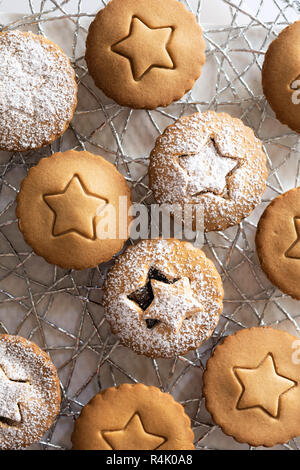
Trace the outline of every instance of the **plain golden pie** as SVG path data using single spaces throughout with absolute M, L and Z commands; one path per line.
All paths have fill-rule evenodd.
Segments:
M 299 339 L 286 332 L 265 327 L 240 330 L 236 334 L 227 337 L 221 345 L 217 346 L 212 357 L 208 360 L 207 367 L 204 377 L 204 385 L 203 392 L 207 408 L 214 420 L 224 432 L 242 443 L 247 443 L 253 446 L 263 446 L 270 447 L 284 443 L 300 434 L 299 410 L 300 400 Z
M 48 355 L 35 344 L 19 336 L 0 335 L 0 450 L 14 450 L 27 447 L 41 439 L 43 435 L 52 425 L 60 409 L 60 389 L 59 380 L 56 369 Z
M 262 70 L 262 84 L 264 93 L 278 120 L 299 133 L 300 131 L 300 120 L 299 116 L 300 106 L 300 59 L 299 55 L 300 39 L 300 20 L 286 27 L 270 45 L 266 53 Z
M 210 111 L 183 117 L 168 127 L 157 140 L 150 157 L 149 173 L 150 185 L 155 199 L 158 204 L 166 204 L 181 208 L 181 217 L 177 214 L 176 219 L 183 220 L 187 206 L 201 207 L 204 217 L 204 231 L 214 231 L 223 230 L 239 223 L 252 212 L 259 203 L 266 188 L 267 171 L 266 164 L 266 156 L 262 149 L 262 144 L 255 136 L 253 130 L 245 126 L 242 121 L 227 114 Z M 194 216 L 193 222 L 195 228 L 197 223 Z
M 256 235 L 256 244 L 258 256 L 263 270 L 268 277 L 280 290 L 296 299 L 300 299 L 300 287 L 299 283 L 300 269 L 300 187 L 291 190 L 281 195 L 274 199 L 264 212 L 259 222 Z

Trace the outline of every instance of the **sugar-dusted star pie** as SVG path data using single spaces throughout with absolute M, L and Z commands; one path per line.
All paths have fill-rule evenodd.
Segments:
M 171 395 L 161 392 L 158 388 L 141 384 L 124 384 L 117 387 L 109 388 L 96 395 L 82 410 L 80 415 L 75 424 L 72 440 L 74 450 L 194 450 L 193 441 L 194 437 L 189 418 L 185 413 L 183 407 L 173 399 Z
M 154 298 L 150 305 L 144 312 L 144 318 L 160 321 L 176 333 L 179 331 L 183 321 L 200 312 L 203 310 L 202 304 L 198 301 L 193 292 L 190 285 L 190 281 L 187 277 L 183 277 L 172 284 L 166 284 L 158 280 L 152 279 L 151 284 Z
M 0 450 L 14 450 L 27 447 L 41 439 L 43 435 L 52 425 L 59 411 L 60 405 L 60 390 L 57 372 L 48 355 L 41 350 L 37 345 L 19 336 L 0 335 Z
M 131 194 L 124 177 L 118 172 L 114 166 L 101 157 L 87 152 L 77 152 L 72 150 L 62 153 L 57 153 L 48 158 L 41 159 L 36 167 L 30 169 L 27 176 L 23 181 L 17 199 L 17 207 L 16 212 L 20 228 L 26 242 L 32 247 L 36 254 L 42 256 L 50 263 L 69 269 L 83 269 L 96 266 L 101 263 L 110 260 L 122 247 L 128 236 L 129 226 L 131 219 L 128 214 L 128 210 L 131 204 Z
M 300 66 L 299 47 L 300 21 L 296 21 L 290 24 L 280 32 L 269 46 L 264 58 L 262 73 L 262 85 L 264 93 L 270 106 L 276 115 L 276 118 L 283 124 L 287 125 L 296 132 L 300 133 L 300 112 L 299 114 L 300 94 L 299 86 L 300 86 L 299 76 Z
M 295 360 L 295 345 L 300 340 L 286 332 L 265 327 L 240 330 L 234 335 L 226 338 L 222 345 L 217 346 L 213 355 L 208 361 L 206 371 L 204 375 L 204 387 L 203 392 L 206 402 L 206 406 L 215 421 L 225 433 L 235 438 L 237 441 L 255 446 L 263 446 L 270 447 L 284 443 L 300 434 L 300 423 L 298 417 L 300 410 L 300 372 L 298 360 Z
M 240 223 L 242 219 L 248 216 L 261 201 L 262 196 L 266 188 L 267 171 L 266 164 L 266 156 L 263 151 L 261 142 L 256 138 L 252 130 L 244 125 L 242 121 L 227 114 L 210 111 L 183 117 L 173 124 L 169 126 L 157 140 L 150 157 L 149 174 L 150 186 L 157 204 L 175 205 L 176 219 L 184 223 L 184 216 L 187 205 L 200 207 L 203 211 L 205 231 L 219 231 Z M 182 217 L 178 216 L 178 207 L 181 207 Z M 197 226 L 194 216 L 193 222 L 195 230 Z
M 92 194 L 85 190 L 84 186 L 79 177 L 74 175 L 63 191 L 55 194 L 44 195 L 44 199 L 49 207 L 53 210 L 55 216 L 55 220 L 53 228 L 53 235 L 57 236 L 74 231 L 83 236 L 90 239 L 96 239 L 96 228 L 95 219 L 99 215 L 106 205 L 107 201 L 100 197 Z M 78 211 L 78 207 L 85 209 Z
M 17 424 L 21 423 L 22 419 L 19 402 L 21 402 L 24 396 L 30 395 L 29 377 L 27 380 L 12 380 L 5 374 L 4 370 L 0 366 L 0 420 L 2 420 L 12 424 Z
M 154 109 L 160 106 L 166 106 L 179 99 L 192 88 L 195 82 L 199 77 L 205 61 L 205 43 L 200 25 L 198 25 L 195 16 L 187 10 L 183 3 L 173 0 L 111 0 L 106 7 L 97 14 L 89 29 L 86 46 L 86 60 L 89 71 L 97 86 L 108 96 L 112 98 L 121 105 L 136 108 Z
M 196 349 L 205 339 L 209 338 L 217 324 L 222 311 L 223 289 L 221 279 L 215 267 L 202 251 L 191 244 L 174 239 L 165 240 L 161 239 L 141 240 L 137 245 L 127 248 L 124 253 L 119 256 L 115 264 L 109 272 L 104 287 L 104 296 L 103 300 L 106 318 L 111 327 L 113 333 L 119 337 L 121 343 L 131 348 L 136 352 L 153 358 L 160 357 L 169 358 L 179 355 L 186 354 L 189 350 Z
M 300 277 L 300 187 L 291 190 L 275 198 L 265 210 L 258 224 L 256 236 L 256 244 L 258 256 L 263 270 L 268 277 L 280 290 L 296 299 L 300 299 L 300 285 L 299 281 Z
M 11 30 L 2 30 L 0 36 L 0 111 L 0 150 L 5 151 L 22 152 L 37 149 L 52 143 L 66 131 L 73 117 L 77 103 L 77 93 L 78 89 L 75 72 L 68 57 L 60 47 L 42 35 L 27 31 Z

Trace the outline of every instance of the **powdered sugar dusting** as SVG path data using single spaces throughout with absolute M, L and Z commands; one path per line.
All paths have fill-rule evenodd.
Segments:
M 59 409 L 60 396 L 57 387 L 57 377 L 55 369 L 48 358 L 34 350 L 30 341 L 13 336 L 1 335 L 0 340 L 0 449 L 19 449 L 39 440 L 52 423 Z
M 0 33 L 0 148 L 4 150 L 26 150 L 40 147 L 49 143 L 60 135 L 65 129 L 72 117 L 77 100 L 77 88 L 74 71 L 67 56 L 54 44 L 34 34 L 17 31 Z
M 206 258 L 203 252 L 190 244 L 176 240 L 144 240 L 137 245 L 126 250 L 124 254 L 119 257 L 115 265 L 109 272 L 105 287 L 104 301 L 106 317 L 111 326 L 112 330 L 121 339 L 122 343 L 130 347 L 139 353 L 155 357 L 172 357 L 179 354 L 185 354 L 188 350 L 198 347 L 201 342 L 209 337 L 216 326 L 222 310 L 223 289 L 220 277 L 212 262 Z M 151 329 L 147 327 L 142 311 L 127 297 L 133 292 L 145 285 L 147 274 L 150 267 L 154 267 L 163 273 L 169 278 L 181 279 L 185 277 L 190 280 L 190 287 L 195 301 L 202 306 L 193 315 L 183 320 L 178 331 L 167 327 L 162 321 Z M 187 308 L 186 299 L 182 299 L 183 310 Z M 177 306 L 173 320 L 176 324 L 176 316 Z M 172 311 L 168 310 L 168 314 L 172 319 Z
M 149 171 L 150 179 L 150 184 L 157 202 L 161 204 L 203 204 L 205 215 L 205 230 L 220 230 L 240 222 L 241 219 L 249 215 L 254 208 L 258 205 L 265 190 L 267 174 L 266 165 L 266 157 L 262 149 L 261 143 L 254 135 L 253 131 L 244 125 L 241 120 L 232 117 L 227 114 L 210 111 L 181 118 L 173 125 L 168 127 L 163 135 L 159 137 L 152 152 Z M 227 174 L 227 190 L 221 193 L 220 189 L 224 182 L 225 169 L 215 171 L 215 176 L 211 175 L 210 162 L 216 158 L 208 144 L 210 140 L 214 141 L 219 154 L 218 161 L 222 158 L 236 163 Z M 193 156 L 198 158 L 193 161 Z

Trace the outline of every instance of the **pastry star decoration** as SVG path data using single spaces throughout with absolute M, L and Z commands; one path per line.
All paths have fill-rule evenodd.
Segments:
M 272 355 L 268 354 L 264 360 L 259 364 L 257 368 L 252 369 L 244 368 L 234 368 L 234 372 L 243 390 L 238 401 L 237 409 L 241 410 L 258 407 L 263 409 L 268 414 L 274 418 L 279 418 L 279 405 L 281 396 L 296 386 L 298 383 L 277 373 L 275 363 Z
M 170 39 L 173 33 L 172 27 L 151 28 L 146 25 L 143 21 L 136 17 L 133 17 L 132 20 L 129 35 L 116 43 L 111 47 L 112 51 L 126 58 L 130 61 L 133 76 L 135 81 L 141 80 L 148 71 L 154 67 L 169 69 L 174 69 L 174 64 L 167 48 Z
M 190 317 L 196 313 L 203 310 L 203 306 L 193 295 L 191 288 L 189 279 L 185 277 L 171 284 L 167 284 L 157 280 L 151 279 L 151 285 L 154 297 L 152 302 L 143 314 L 144 318 L 161 321 L 176 333 L 180 330 L 183 320 Z
M 141 419 L 138 413 L 135 413 L 124 428 L 120 430 L 114 431 L 101 431 L 104 438 L 112 448 L 114 450 L 155 450 L 162 444 L 167 440 L 163 437 L 152 434 L 146 431 L 144 427 Z
M 286 252 L 286 254 L 285 254 L 287 258 L 300 259 L 300 217 L 295 217 L 294 220 L 295 228 L 297 236 L 297 240 L 294 242 Z
M 102 211 L 107 204 L 106 200 L 90 193 L 86 190 L 79 177 L 76 174 L 67 185 L 63 192 L 54 194 L 44 195 L 44 200 L 54 213 L 55 217 L 53 228 L 53 236 L 59 236 L 73 231 L 84 237 L 94 240 L 96 237 L 96 228 L 95 219 Z
M 213 138 L 210 138 L 207 144 L 196 154 L 188 154 L 177 157 L 178 164 L 183 168 L 187 175 L 187 193 L 194 197 L 209 192 L 222 196 L 227 196 L 228 192 L 228 178 L 234 170 L 239 165 L 239 161 L 237 159 L 223 156 L 220 152 Z
M 8 420 L 15 424 L 21 423 L 22 417 L 20 411 L 19 404 L 22 400 L 29 390 L 29 384 L 27 381 L 19 380 L 17 381 L 9 379 L 0 366 L 0 420 Z

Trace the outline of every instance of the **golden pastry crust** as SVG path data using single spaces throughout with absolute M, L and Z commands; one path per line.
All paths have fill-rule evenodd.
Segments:
M 256 246 L 259 259 L 263 270 L 270 280 L 274 284 L 285 293 L 296 299 L 300 299 L 300 287 L 299 283 L 300 273 L 300 203 L 300 187 L 291 190 L 275 198 L 266 209 L 259 222 L 256 235 Z
M 77 105 L 77 94 L 78 90 L 75 73 L 68 58 L 59 46 L 42 36 L 30 32 L 10 31 L 8 32 L 0 33 L 0 58 L 1 62 L 0 79 L 1 84 L 0 91 L 0 149 L 7 151 L 25 151 L 39 148 L 51 143 L 64 133 L 68 127 Z
M 153 192 L 155 200 L 160 204 L 179 204 L 184 212 L 185 205 L 202 205 L 204 213 L 204 231 L 212 231 L 223 230 L 238 223 L 250 214 L 259 203 L 266 188 L 267 171 L 265 154 L 262 149 L 261 143 L 255 136 L 252 130 L 244 125 L 241 120 L 232 117 L 225 113 L 208 112 L 198 113 L 180 119 L 172 125 L 166 128 L 163 134 L 158 138 L 151 154 L 149 170 L 150 186 Z
M 196 349 L 205 340 L 210 337 L 218 322 L 222 311 L 222 302 L 224 294 L 221 278 L 214 265 L 200 249 L 195 248 L 192 244 L 173 239 L 167 240 L 155 239 L 141 241 L 135 246 L 129 247 L 117 260 L 113 268 L 109 271 L 104 288 L 104 297 L 103 301 L 106 318 L 110 325 L 113 333 L 118 336 L 122 344 L 131 348 L 136 352 L 151 357 L 160 357 L 169 358 L 187 353 L 190 349 Z M 161 290 L 157 289 L 156 281 L 161 286 Z
M 189 418 L 185 413 L 182 405 L 175 401 L 171 395 L 161 392 L 158 388 L 141 384 L 124 384 L 117 387 L 109 388 L 98 394 L 85 406 L 76 422 L 72 436 L 73 450 L 190 450 L 194 449 L 193 441 L 194 437 Z
M 121 105 L 136 108 L 154 109 L 160 106 L 166 106 L 182 97 L 185 93 L 191 89 L 201 73 L 202 67 L 205 62 L 205 44 L 201 28 L 198 24 L 194 15 L 188 11 L 184 5 L 176 0 L 150 0 L 111 0 L 105 8 L 99 12 L 89 28 L 86 47 L 86 60 L 89 71 L 97 86 L 107 95 Z
M 292 129 L 299 133 L 300 131 L 300 120 L 299 116 L 300 104 L 298 104 L 300 83 L 300 59 L 299 55 L 300 39 L 300 21 L 296 21 L 282 31 L 279 35 L 270 45 L 266 53 L 262 71 L 262 84 L 264 93 L 278 120 L 282 123 L 287 125 Z M 295 96 L 297 102 L 294 102 L 293 96 Z
M 19 336 L 0 335 L 0 438 L 0 450 L 6 450 L 19 449 L 27 447 L 41 439 L 43 435 L 52 425 L 60 409 L 60 385 L 56 369 L 48 355 L 35 344 Z
M 263 446 L 270 447 L 284 443 L 300 434 L 300 424 L 298 416 L 300 396 L 299 339 L 286 332 L 266 327 L 241 330 L 233 335 L 226 338 L 222 345 L 217 346 L 213 355 L 209 360 L 204 375 L 204 385 L 203 392 L 207 408 L 216 423 L 227 434 L 233 437 L 239 442 L 255 446 Z
M 17 206 L 16 213 L 19 220 L 19 227 L 26 241 L 38 255 L 42 256 L 50 263 L 69 269 L 83 269 L 96 266 L 101 263 L 109 261 L 113 255 L 119 252 L 128 236 L 128 229 L 131 219 L 128 215 L 128 210 L 131 204 L 131 193 L 123 176 L 118 172 L 114 166 L 101 157 L 87 152 L 77 152 L 71 150 L 63 153 L 57 153 L 48 158 L 41 159 L 37 166 L 30 169 L 27 176 L 23 181 L 17 199 Z M 102 231 L 105 220 L 112 221 L 111 227 L 116 227 L 115 233 L 111 233 L 111 238 L 104 238 Z M 124 210 L 124 219 L 127 224 L 127 231 L 123 230 L 119 223 L 120 210 Z M 125 198 L 125 208 L 119 207 L 119 197 Z

